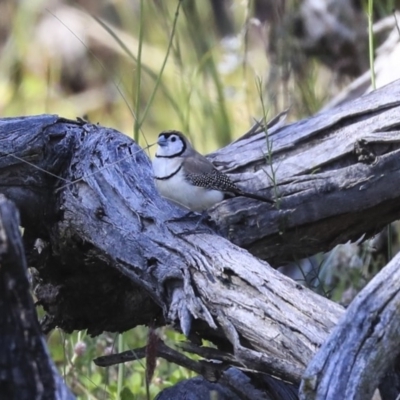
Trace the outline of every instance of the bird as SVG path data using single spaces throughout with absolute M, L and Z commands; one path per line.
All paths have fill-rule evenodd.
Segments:
M 242 196 L 273 204 L 272 200 L 255 194 L 246 192 L 239 187 L 231 180 L 227 174 L 221 172 L 204 156 L 195 150 L 189 141 L 182 132 L 176 130 L 162 131 L 158 137 L 156 154 L 152 163 L 155 182 L 158 190 L 162 196 L 194 212 L 203 212 L 215 204 L 223 200 L 227 197 Z

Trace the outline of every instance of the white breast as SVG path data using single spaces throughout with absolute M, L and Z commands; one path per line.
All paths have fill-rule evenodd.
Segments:
M 156 179 L 155 181 L 160 194 L 164 197 L 172 201 L 193 211 L 200 212 L 209 208 L 213 205 L 223 200 L 224 196 L 223 192 L 217 191 L 195 186 L 189 183 L 185 178 L 182 168 L 179 172 L 172 177 L 164 180 Z M 155 158 L 153 161 L 153 168 L 155 177 L 167 177 L 179 168 L 183 161 L 181 157 L 171 158 L 173 159 L 159 158 Z
M 182 157 L 167 158 L 155 157 L 152 162 L 154 175 L 156 177 L 166 177 L 173 173 L 181 165 L 183 161 Z

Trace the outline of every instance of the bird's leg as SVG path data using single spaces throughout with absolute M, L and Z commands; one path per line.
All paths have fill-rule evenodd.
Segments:
M 194 214 L 197 218 L 196 224 L 194 228 L 185 230 L 182 232 L 177 235 L 179 236 L 184 236 L 192 234 L 201 233 L 210 233 L 209 229 L 202 228 L 198 228 L 204 223 L 205 223 L 210 226 L 212 221 L 209 214 L 207 210 L 205 210 L 200 213 L 202 214 L 191 212 L 191 214 Z M 211 226 L 213 229 L 215 228 Z
M 184 221 L 188 219 L 195 218 L 199 218 L 199 216 L 203 215 L 193 211 L 187 211 L 185 214 L 179 217 L 175 217 L 171 219 L 168 220 L 168 222 L 175 222 Z
M 209 214 L 207 210 L 203 210 L 200 215 L 200 217 L 196 223 L 194 230 L 197 230 L 201 224 L 202 224 L 210 219 L 210 218 Z

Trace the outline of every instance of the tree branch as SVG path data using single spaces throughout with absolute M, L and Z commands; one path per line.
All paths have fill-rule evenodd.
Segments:
M 252 369 L 267 372 L 292 382 L 298 382 L 305 367 L 343 313 L 343 308 L 319 296 L 278 273 L 267 264 L 214 232 L 215 225 L 203 222 L 198 226 L 199 216 L 189 214 L 158 195 L 153 182 L 150 163 L 145 153 L 129 138 L 113 130 L 82 122 L 68 121 L 52 115 L 28 118 L 5 119 L 0 122 L 0 171 L 1 190 L 17 203 L 21 211 L 30 266 L 37 269 L 40 278 L 35 293 L 47 313 L 46 330 L 58 325 L 65 330 L 86 329 L 94 335 L 102 331 L 122 331 L 141 324 L 163 325 L 171 322 L 193 340 L 208 339 L 226 351 L 233 351 L 237 361 Z M 280 129 L 269 128 L 276 182 L 271 182 L 263 153 L 267 142 L 262 134 L 250 135 L 209 157 L 242 183 L 265 194 L 278 193 L 277 207 L 244 198 L 231 199 L 218 204 L 210 213 L 221 232 L 253 253 L 276 263 L 313 253 L 349 239 L 357 239 L 365 232 L 371 234 L 388 222 L 397 218 L 400 185 L 392 184 L 399 179 L 397 129 L 400 125 L 400 81 L 388 86 L 347 106 Z M 369 139 L 369 144 L 361 143 L 358 157 L 352 152 L 358 139 Z
M 62 400 L 71 400 L 75 398 L 68 389 L 59 375 L 49 355 L 37 318 L 29 287 L 26 264 L 19 229 L 19 216 L 15 206 L 2 195 L 0 195 L 0 325 L 1 329 L 0 342 L 0 392 L 2 398 L 7 399 L 30 400 L 34 398 L 43 398 Z
M 301 389 L 301 399 L 345 399 L 354 400 L 370 399 L 386 372 L 393 364 L 400 352 L 398 342 L 400 327 L 400 294 L 398 289 L 400 284 L 400 253 L 366 286 L 355 299 L 309 365 L 303 377 Z
M 355 241 L 365 234 L 365 238 L 372 236 L 390 222 L 399 218 L 398 200 L 400 195 L 400 185 L 393 184 L 400 180 L 399 164 L 400 116 L 400 80 L 335 109 L 325 111 L 305 120 L 268 132 L 272 150 L 273 166 L 266 165 L 267 148 L 265 135 L 261 133 L 236 142 L 210 155 L 210 160 L 230 174 L 233 180 L 248 184 L 252 190 L 279 199 L 279 206 L 275 209 L 261 203 L 240 198 L 217 204 L 211 213 L 222 233 L 234 243 L 249 250 L 253 254 L 275 265 L 312 255 L 320 251 L 325 251 L 349 240 Z M 362 154 L 355 154 L 355 149 L 366 151 L 372 156 L 369 160 Z M 271 181 L 271 175 L 275 175 L 275 182 Z

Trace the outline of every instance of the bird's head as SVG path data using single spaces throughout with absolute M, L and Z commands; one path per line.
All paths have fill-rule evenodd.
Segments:
M 169 131 L 164 131 L 160 133 L 157 142 L 158 146 L 157 150 L 156 157 L 163 157 L 170 158 L 179 156 L 183 154 L 186 150 L 191 148 L 190 142 L 186 138 L 181 132 L 173 130 Z

